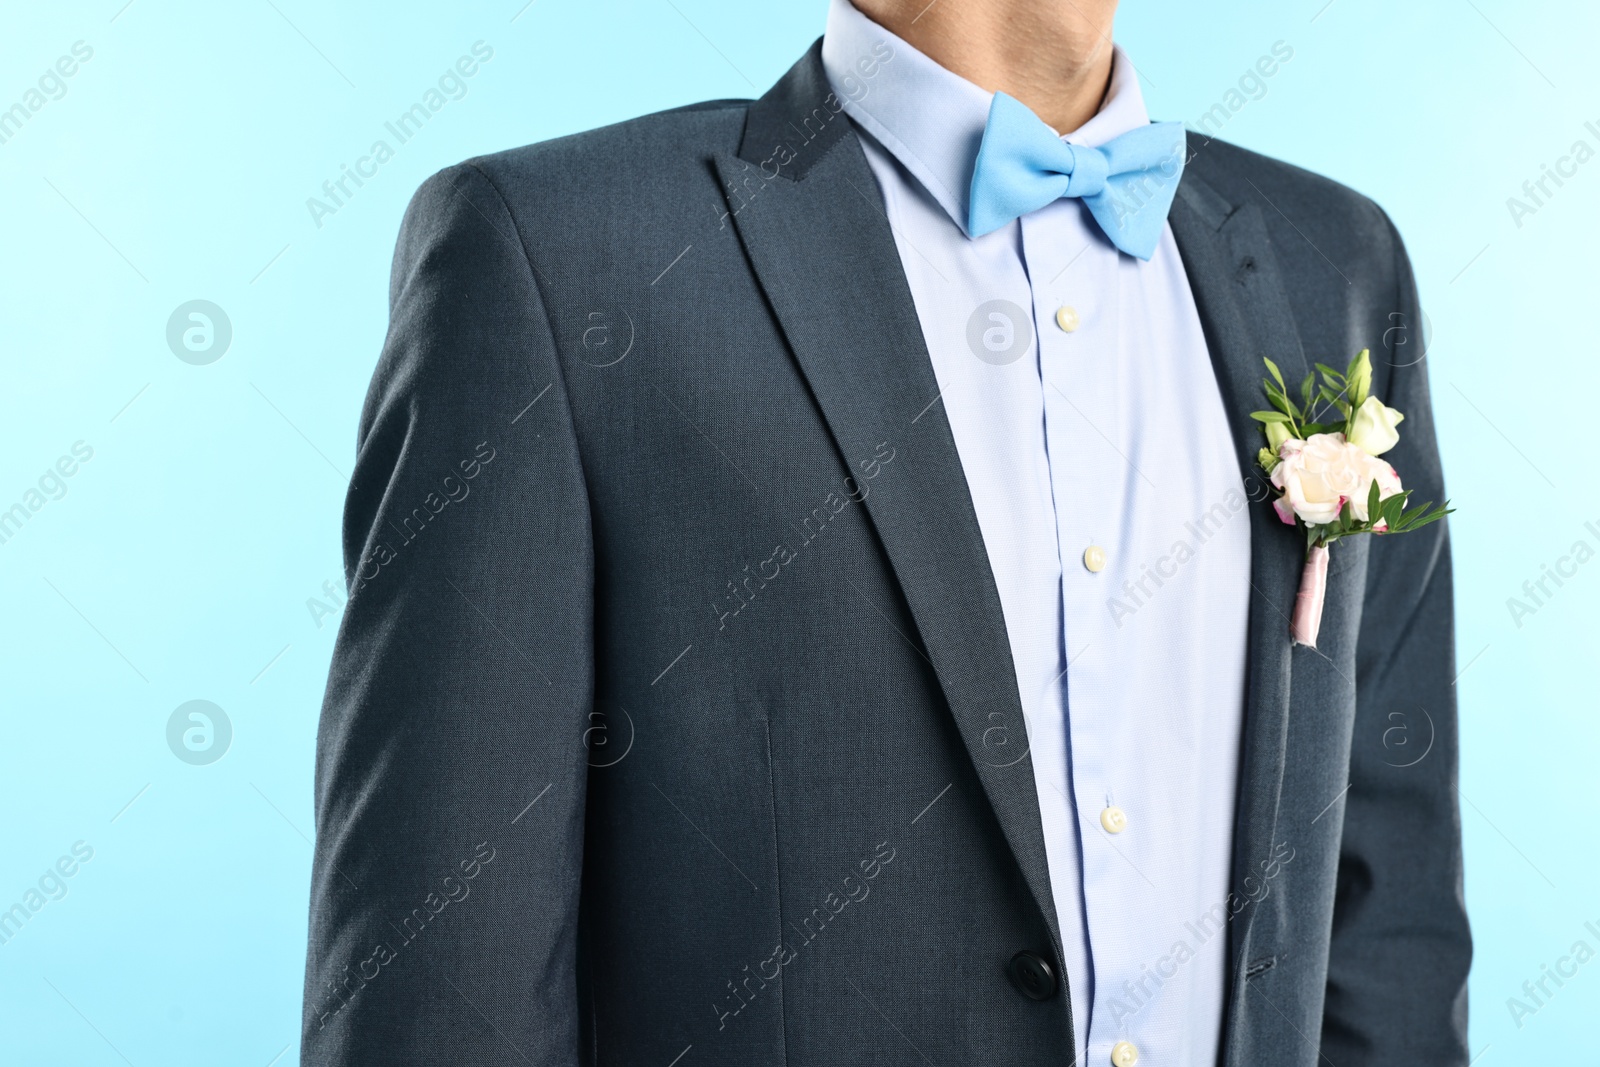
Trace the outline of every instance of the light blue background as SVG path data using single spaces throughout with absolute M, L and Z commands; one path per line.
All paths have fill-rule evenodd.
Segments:
M 77 840 L 95 854 L 0 951 L 0 1061 L 81 1066 L 294 1063 L 305 938 L 314 730 L 337 617 L 318 628 L 306 603 L 341 576 L 337 531 L 360 403 L 384 332 L 388 262 L 402 208 L 426 175 L 462 158 L 704 98 L 753 95 L 778 77 L 821 29 L 825 0 L 776 5 L 707 0 L 543 0 L 455 5 L 110 0 L 0 8 L 0 109 L 12 104 L 79 39 L 94 55 L 0 150 L 0 510 L 11 506 L 79 439 L 95 453 L 0 551 L 0 909 L 10 906 Z M 1335 177 L 1377 198 L 1407 237 L 1433 331 L 1429 362 L 1455 517 L 1467 895 L 1477 936 L 1471 1045 L 1485 1067 L 1592 1057 L 1600 961 L 1589 963 L 1518 1029 L 1505 1002 L 1598 926 L 1595 656 L 1600 562 L 1591 562 L 1518 627 L 1505 602 L 1580 539 L 1600 549 L 1600 507 L 1588 437 L 1597 384 L 1593 253 L 1600 238 L 1600 159 L 1590 162 L 1519 228 L 1505 202 L 1580 139 L 1600 150 L 1600 10 L 1591 4 L 1497 0 L 1235 0 L 1229 4 L 1126 0 L 1117 33 L 1138 66 L 1153 116 L 1195 121 L 1280 39 L 1295 55 L 1223 128 L 1224 137 Z M 495 57 L 320 230 L 304 203 L 480 39 Z M 168 715 L 191 698 L 222 705 L 235 728 L 231 750 L 209 767 L 181 763 L 165 743 Z M 235 333 L 225 357 L 205 367 L 179 361 L 164 340 L 169 314 L 196 297 L 224 307 Z M 649 158 L 616 160 L 648 182 Z

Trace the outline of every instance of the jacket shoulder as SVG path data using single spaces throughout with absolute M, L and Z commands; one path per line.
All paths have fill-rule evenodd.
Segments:
M 1387 216 L 1375 201 L 1351 187 L 1307 169 L 1218 139 L 1190 132 L 1188 140 L 1190 155 L 1189 166 L 1233 203 L 1266 200 L 1280 207 L 1298 223 L 1299 218 L 1289 207 L 1302 209 L 1302 213 L 1315 219 L 1325 219 L 1345 225 L 1386 225 Z
M 503 189 L 529 183 L 596 190 L 595 183 L 605 187 L 621 179 L 637 183 L 654 175 L 665 177 L 701 163 L 720 152 L 737 150 L 750 100 L 712 100 L 650 114 L 606 126 L 468 159 L 463 164 L 478 169 Z
M 459 211 L 447 202 L 467 193 L 483 217 L 507 219 L 496 228 L 519 231 L 525 247 L 569 256 L 597 241 L 622 255 L 659 234 L 665 220 L 696 210 L 709 214 L 720 197 L 711 162 L 715 155 L 737 151 L 750 101 L 714 100 L 651 114 L 587 131 L 474 157 L 439 171 L 420 185 L 407 210 L 401 238 L 409 227 Z
M 1348 281 L 1361 275 L 1382 286 L 1394 283 L 1396 267 L 1407 260 L 1403 243 L 1392 220 L 1374 200 L 1353 188 L 1309 170 L 1217 139 L 1190 132 L 1187 172 L 1195 174 L 1231 205 L 1257 204 L 1280 256 L 1289 260 L 1310 259 L 1335 266 Z

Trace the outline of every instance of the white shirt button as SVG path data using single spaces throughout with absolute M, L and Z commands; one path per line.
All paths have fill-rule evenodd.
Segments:
M 1109 833 L 1114 834 L 1120 834 L 1127 826 L 1127 818 L 1125 812 L 1115 805 L 1110 805 L 1103 809 L 1100 815 L 1101 826 Z
M 1103 570 L 1108 560 L 1104 549 L 1097 545 L 1091 545 L 1083 553 L 1083 563 L 1087 570 L 1097 573 Z
M 1055 317 L 1058 325 L 1064 332 L 1072 332 L 1079 328 L 1081 320 L 1078 312 L 1072 307 L 1068 305 L 1063 305 L 1058 310 Z
M 1139 1053 L 1136 1047 L 1132 1043 L 1125 1041 L 1118 1041 L 1111 1050 L 1110 1060 L 1114 1067 L 1130 1067 L 1137 1063 Z

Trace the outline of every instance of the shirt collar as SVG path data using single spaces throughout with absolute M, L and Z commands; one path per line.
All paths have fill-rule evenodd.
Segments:
M 862 14 L 847 0 L 831 0 L 822 47 L 822 63 L 831 86 L 850 118 L 888 151 L 935 199 L 965 234 L 968 215 L 968 191 L 993 95 L 955 74 Z M 1119 135 L 1150 122 L 1133 67 L 1120 48 L 1114 48 L 1111 80 L 1107 96 L 1098 113 L 1063 140 L 1096 148 Z

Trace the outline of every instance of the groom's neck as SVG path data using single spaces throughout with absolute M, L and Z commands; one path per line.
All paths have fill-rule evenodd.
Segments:
M 1077 129 L 1097 112 L 1109 85 L 1112 63 L 1112 24 L 1118 0 L 931 0 L 853 0 L 858 10 L 951 71 L 986 90 L 1004 92 L 1022 102 L 1061 134 Z

